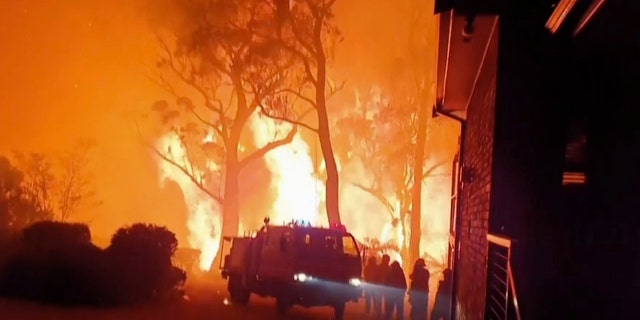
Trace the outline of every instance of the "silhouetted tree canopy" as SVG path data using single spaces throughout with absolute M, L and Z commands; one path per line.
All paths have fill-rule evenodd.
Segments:
M 295 122 L 297 118 L 293 112 L 284 112 L 294 107 L 283 93 L 298 80 L 293 74 L 296 60 L 293 53 L 285 48 L 277 35 L 277 9 L 273 1 L 255 0 L 196 0 L 190 1 L 164 0 L 157 3 L 166 10 L 155 10 L 172 13 L 157 17 L 160 52 L 156 81 L 175 98 L 175 102 L 158 101 L 151 107 L 173 139 L 171 146 L 150 144 L 157 155 L 183 173 L 202 191 L 216 201 L 222 210 L 223 218 L 222 233 L 226 235 L 238 234 L 240 206 L 239 175 L 248 164 L 260 159 L 268 152 L 291 142 L 298 131 L 297 125 L 284 126 L 266 145 L 257 146 L 246 132 L 250 118 L 268 107 L 275 107 L 288 117 L 271 117 L 281 122 Z
M 120 228 L 112 237 L 109 249 L 114 252 L 140 257 L 156 255 L 160 259 L 170 260 L 177 248 L 178 242 L 175 234 L 164 227 L 148 224 L 138 223 L 128 227 Z
M 53 221 L 41 221 L 30 225 L 22 231 L 23 240 L 24 244 L 30 248 L 38 249 L 42 249 L 42 245 L 46 248 L 60 248 L 87 245 L 91 244 L 91 234 L 87 225 L 78 223 L 65 223 Z
M 8 158 L 0 156 L 0 230 L 17 230 L 31 223 L 51 217 L 51 212 L 44 210 L 36 199 L 32 197 L 26 189 L 24 183 L 24 174 L 10 163 Z
M 59 304 L 116 305 L 171 298 L 181 294 L 181 288 L 186 280 L 186 273 L 170 263 L 177 244 L 174 234 L 166 228 L 148 224 L 138 224 L 120 229 L 113 237 L 113 245 L 106 251 L 92 244 L 89 228 L 85 225 L 48 221 L 42 221 L 29 226 L 13 241 L 0 243 L 0 295 L 10 297 Z
M 0 229 L 8 229 L 18 230 L 34 222 L 51 219 L 65 221 L 73 214 L 82 209 L 87 209 L 99 203 L 95 197 L 89 165 L 90 152 L 94 146 L 93 142 L 86 140 L 79 140 L 59 157 L 54 157 L 40 152 L 30 152 L 26 153 L 14 151 L 13 157 L 15 165 L 6 157 L 0 155 Z

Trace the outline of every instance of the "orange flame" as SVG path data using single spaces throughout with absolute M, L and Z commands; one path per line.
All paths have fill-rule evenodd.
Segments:
M 158 162 L 160 173 L 160 181 L 161 187 L 168 179 L 174 182 L 181 188 L 188 211 L 187 225 L 189 232 L 188 240 L 191 247 L 200 249 L 199 268 L 204 271 L 208 271 L 219 249 L 221 225 L 221 220 L 220 207 L 211 197 L 206 194 L 195 185 L 186 174 L 173 165 L 161 159 Z M 175 133 L 170 133 L 158 139 L 158 150 L 170 150 L 169 156 L 179 165 L 186 167 L 189 165 L 186 153 L 180 140 Z M 209 164 L 210 167 L 216 164 Z M 197 173 L 198 169 L 194 169 Z
M 310 156 L 309 146 L 297 132 L 291 143 L 272 150 L 265 155 L 265 161 L 272 174 L 271 186 L 276 190 L 277 197 L 271 210 L 270 215 L 275 222 L 295 220 L 302 220 L 307 221 L 314 225 L 320 224 L 320 205 L 323 198 L 324 183 L 315 176 L 314 164 Z M 292 128 L 291 124 L 279 122 L 261 115 L 257 112 L 249 119 L 256 147 L 261 148 L 276 138 L 285 136 Z
M 325 170 L 323 161 L 316 170 L 310 154 L 309 144 L 297 133 L 291 143 L 268 152 L 264 159 L 272 175 L 271 185 L 276 194 L 276 198 L 269 212 L 272 221 L 279 223 L 293 219 L 300 219 L 308 221 L 315 225 L 327 225 L 323 205 L 325 187 L 323 182 L 318 179 L 318 174 Z M 400 209 L 396 208 L 391 214 L 375 197 L 354 186 L 359 183 L 365 184 L 371 180 L 370 174 L 360 160 L 352 158 L 337 160 L 341 178 L 340 194 L 341 198 L 340 206 L 343 222 L 349 231 L 362 242 L 365 238 L 376 238 L 383 243 L 390 242 L 401 248 L 407 245 L 409 230 L 404 235 L 398 224 L 393 224 L 393 218 L 398 218 Z M 200 265 L 201 270 L 208 270 L 219 249 L 221 225 L 221 212 L 217 203 L 195 186 L 183 172 L 160 159 L 161 183 L 167 180 L 175 181 L 182 189 L 189 212 L 187 224 L 190 233 L 188 239 L 191 246 L 201 250 Z M 449 220 L 450 176 L 428 178 L 422 192 L 423 203 L 421 232 L 423 236 L 421 243 L 421 254 L 427 253 L 444 264 L 448 240 Z M 252 131 L 255 146 L 259 148 L 274 140 L 286 136 L 292 125 L 273 120 L 256 112 L 251 117 L 248 124 Z M 167 150 L 170 146 L 175 160 L 185 159 L 185 152 L 176 134 L 169 134 L 159 138 L 158 145 L 160 150 Z M 388 252 L 392 259 L 402 262 L 401 252 Z M 207 163 L 208 169 L 216 171 L 220 164 Z M 386 197 L 397 207 L 399 201 L 390 194 Z M 241 233 L 247 230 L 241 225 Z M 409 221 L 405 221 L 405 225 L 409 228 Z M 204 140 L 213 138 L 209 136 Z

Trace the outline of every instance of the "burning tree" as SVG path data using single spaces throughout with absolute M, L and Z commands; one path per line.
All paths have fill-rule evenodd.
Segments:
M 339 180 L 338 169 L 331 140 L 331 135 L 327 110 L 327 100 L 343 86 L 338 85 L 328 77 L 327 66 L 331 60 L 334 45 L 341 40 L 340 29 L 334 24 L 333 6 L 336 0 L 307 0 L 303 1 L 275 0 L 274 4 L 277 12 L 278 38 L 286 51 L 292 54 L 295 59 L 300 70 L 301 81 L 298 89 L 286 88 L 281 92 L 308 105 L 317 115 L 317 127 L 303 125 L 318 134 L 326 172 L 326 191 L 325 196 L 327 216 L 329 224 L 341 224 L 341 219 L 339 211 Z
M 390 172 L 398 179 L 393 184 L 397 189 L 395 197 L 399 202 L 398 209 L 400 213 L 396 221 L 404 230 L 405 216 L 409 214 L 411 229 L 408 250 L 408 259 L 413 262 L 420 256 L 422 192 L 423 184 L 413 181 L 425 181 L 442 163 L 425 167 L 426 160 L 431 155 L 424 150 L 430 137 L 431 109 L 435 99 L 435 50 L 429 50 L 437 45 L 437 22 L 434 16 L 429 14 L 429 3 L 416 0 L 407 0 L 399 3 L 399 7 L 406 11 L 406 16 L 410 17 L 406 41 L 407 45 L 402 59 L 397 59 L 391 64 L 390 77 L 384 89 L 390 94 L 393 106 L 383 105 L 374 122 L 379 122 L 374 126 L 394 126 L 398 131 L 384 134 L 391 146 L 401 144 L 396 150 L 389 150 L 386 156 L 384 152 L 369 155 L 383 159 L 377 166 Z M 368 190 L 380 195 L 380 186 Z M 378 137 L 368 142 L 380 143 Z M 384 161 L 397 161 L 388 165 Z M 425 56 L 426 51 L 434 54 Z M 375 162 L 368 165 L 376 166 Z M 384 168 L 389 165 L 393 168 Z
M 391 240 L 383 243 L 379 240 L 375 238 L 370 238 L 366 237 L 368 238 L 364 238 L 362 243 L 360 243 L 361 246 L 367 249 L 367 255 L 376 257 L 384 254 L 388 254 L 394 252 L 400 253 L 400 248 Z
M 282 94 L 296 78 L 289 75 L 295 64 L 293 56 L 281 44 L 277 37 L 277 7 L 269 1 L 249 0 L 219 0 L 215 1 L 172 1 L 181 17 L 178 23 L 168 26 L 172 36 L 161 37 L 160 44 L 162 55 L 158 64 L 159 70 L 158 82 L 177 99 L 172 107 L 167 101 L 158 101 L 152 108 L 160 114 L 163 123 L 169 125 L 179 139 L 181 151 L 154 149 L 157 155 L 184 173 L 201 190 L 212 198 L 222 207 L 222 235 L 237 235 L 239 227 L 239 173 L 251 162 L 261 158 L 270 151 L 291 142 L 297 132 L 297 126 L 293 125 L 288 132 L 278 134 L 273 140 L 262 147 L 247 151 L 243 133 L 244 128 L 252 116 L 265 109 L 286 111 L 286 121 L 296 123 L 297 117 Z
M 436 48 L 438 44 L 436 38 L 438 23 L 434 15 L 427 14 L 430 4 L 424 1 L 410 0 L 408 5 L 411 15 L 408 38 L 407 59 L 400 62 L 398 69 L 404 71 L 397 75 L 404 77 L 404 81 L 392 81 L 397 85 L 402 85 L 402 87 L 391 91 L 403 95 L 405 103 L 417 107 L 417 121 L 415 137 L 413 172 L 415 181 L 422 181 L 431 174 L 434 167 L 424 170 L 425 164 L 425 149 L 428 137 L 427 131 L 431 117 L 431 108 L 435 99 L 434 85 L 435 81 L 436 50 L 429 51 L 429 46 Z M 412 184 L 411 227 L 409 246 L 409 261 L 415 261 L 420 255 L 421 226 L 422 190 L 422 182 Z M 425 57 L 425 52 L 432 52 L 431 56 Z
M 423 181 L 434 174 L 445 162 L 438 162 L 423 170 L 420 179 L 415 171 L 416 163 L 423 165 L 429 154 L 416 152 L 420 127 L 418 111 L 410 101 L 394 100 L 395 104 L 381 96 L 380 92 L 374 91 L 370 97 L 365 97 L 366 102 L 359 104 L 355 109 L 345 113 L 338 121 L 338 134 L 344 138 L 345 143 L 339 146 L 338 150 L 342 158 L 361 162 L 370 175 L 368 181 L 351 182 L 354 186 L 370 194 L 382 204 L 388 213 L 393 227 L 400 229 L 404 238 L 409 234 L 418 234 L 418 240 L 421 230 L 419 220 L 417 224 L 406 219 L 412 216 L 413 192 L 416 181 Z M 406 242 L 399 247 L 403 257 L 412 261 L 417 259 L 407 254 L 412 242 L 407 247 Z M 428 138 L 429 134 L 426 129 L 424 133 Z M 410 231 L 406 228 L 409 223 Z

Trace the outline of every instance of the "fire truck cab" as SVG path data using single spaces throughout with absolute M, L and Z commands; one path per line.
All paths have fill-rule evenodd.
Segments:
M 221 266 L 223 278 L 228 279 L 228 289 L 232 302 L 238 304 L 247 304 L 252 293 L 260 296 L 276 298 L 277 310 L 279 314 L 286 312 L 292 305 L 300 305 L 305 307 L 322 306 L 334 307 L 337 319 L 342 319 L 346 302 L 352 301 L 356 302 L 362 295 L 361 277 L 362 273 L 362 255 L 355 239 L 342 225 L 329 228 L 313 227 L 306 222 L 296 221 L 280 226 L 269 225 L 268 217 L 261 230 L 254 235 L 247 237 L 225 237 L 225 242 L 231 242 L 230 250 Z

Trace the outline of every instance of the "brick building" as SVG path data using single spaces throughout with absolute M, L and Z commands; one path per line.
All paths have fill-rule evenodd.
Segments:
M 626 319 L 640 288 L 640 266 L 638 220 L 634 218 L 640 207 L 640 152 L 632 152 L 640 147 L 640 132 L 638 128 L 640 82 L 632 80 L 640 74 L 640 33 L 633 23 L 640 15 L 636 1 L 578 1 L 559 29 L 545 26 L 556 6 L 566 5 L 568 1 L 488 1 L 436 1 L 436 11 L 440 16 L 440 41 L 436 113 L 462 122 L 461 138 L 454 180 L 449 263 L 454 271 L 454 311 L 457 319 L 505 318 L 505 313 L 514 314 L 516 304 L 523 319 L 578 318 L 600 316 Z M 514 293 L 519 303 L 514 304 Z

